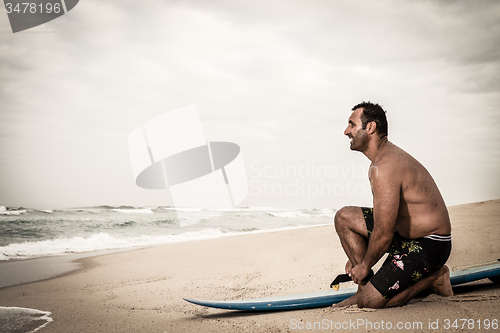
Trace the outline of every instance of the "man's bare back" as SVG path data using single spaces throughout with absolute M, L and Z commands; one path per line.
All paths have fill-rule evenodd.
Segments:
M 413 239 L 420 238 L 432 234 L 450 234 L 451 228 L 448 212 L 444 201 L 437 186 L 428 171 L 417 160 L 400 148 L 387 140 L 379 146 L 379 159 L 371 164 L 369 176 L 371 185 L 380 171 L 390 173 L 393 181 L 398 183 L 400 188 L 399 206 L 395 229 L 402 237 Z

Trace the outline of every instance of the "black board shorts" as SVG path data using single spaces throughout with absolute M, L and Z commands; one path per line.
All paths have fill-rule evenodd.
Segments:
M 389 254 L 382 266 L 377 272 L 369 281 L 386 299 L 391 299 L 400 292 L 416 282 L 440 269 L 446 262 L 451 252 L 451 235 L 429 235 L 422 238 L 414 239 L 406 239 L 395 233 L 391 244 L 388 251 Z M 373 208 L 361 207 L 364 217 L 368 232 L 368 239 L 374 227 Z

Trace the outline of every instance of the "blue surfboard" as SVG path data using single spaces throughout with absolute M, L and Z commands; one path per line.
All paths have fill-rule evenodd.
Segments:
M 325 307 L 338 303 L 348 298 L 356 293 L 358 287 L 351 287 L 336 291 L 333 289 L 312 293 L 283 296 L 256 299 L 219 301 L 213 300 L 199 300 L 184 298 L 185 301 L 198 305 L 222 309 L 253 311 L 261 311 L 284 310 Z M 486 278 L 492 278 L 500 276 L 500 261 L 487 265 L 451 272 L 450 277 L 450 281 L 452 285 L 456 285 L 479 280 Z

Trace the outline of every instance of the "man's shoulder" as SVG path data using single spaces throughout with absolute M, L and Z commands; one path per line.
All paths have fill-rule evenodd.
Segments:
M 386 170 L 399 169 L 411 163 L 415 160 L 411 155 L 401 148 L 391 143 L 391 145 L 385 150 L 376 166 L 382 168 Z
M 395 145 L 391 145 L 393 146 L 385 150 L 379 161 L 371 166 L 371 175 L 377 177 L 382 180 L 386 180 L 391 179 L 397 181 L 405 172 L 411 162 L 412 157 L 402 149 Z
M 400 172 L 400 168 L 398 168 L 398 163 L 381 161 L 382 162 L 378 163 L 370 168 L 370 177 L 372 181 L 379 181 L 398 180 Z
M 417 178 L 421 183 L 429 174 L 425 167 L 420 162 L 407 152 L 395 145 L 392 146 L 384 155 L 376 166 L 376 170 L 380 180 L 390 181 L 400 183 L 414 183 Z

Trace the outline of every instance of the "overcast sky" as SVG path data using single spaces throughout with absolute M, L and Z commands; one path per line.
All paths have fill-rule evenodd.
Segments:
M 390 140 L 417 158 L 433 175 L 448 205 L 500 198 L 500 1 L 232 1 L 112 1 L 82 0 L 70 13 L 43 25 L 13 35 L 4 8 L 0 13 L 0 205 L 45 208 L 103 205 L 129 205 L 148 206 L 172 204 L 168 191 L 142 189 L 136 186 L 131 170 L 127 139 L 132 130 L 151 118 L 195 103 L 207 141 L 229 141 L 240 145 L 247 170 L 249 194 L 240 206 L 336 208 L 346 205 L 372 205 L 367 174 L 369 161 L 363 154 L 349 150 L 349 141 L 343 134 L 352 106 L 366 99 L 380 103 L 388 112 Z M 315 173 L 326 168 L 329 174 Z

